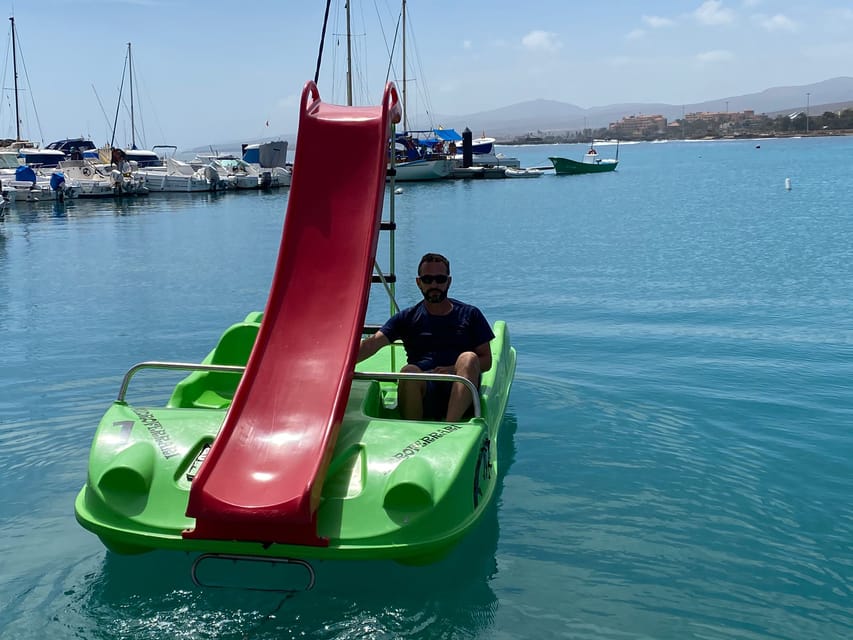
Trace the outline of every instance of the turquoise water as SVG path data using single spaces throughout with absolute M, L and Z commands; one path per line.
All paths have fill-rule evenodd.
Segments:
M 278 245 L 288 192 L 157 197 L 121 203 L 109 201 L 15 206 L 0 225 L 0 577 L 0 638 L 449 638 L 766 639 L 843 638 L 853 636 L 853 390 L 853 190 L 850 165 L 853 138 L 622 145 L 618 171 L 607 175 L 406 185 L 396 202 L 400 302 L 415 301 L 414 266 L 421 253 L 437 249 L 452 258 L 454 296 L 477 303 L 490 320 L 507 320 L 519 358 L 500 450 L 504 473 L 497 502 L 478 528 L 447 560 L 417 569 L 388 563 L 319 563 L 317 588 L 293 597 L 193 587 L 185 554 L 114 557 L 73 520 L 73 498 L 85 480 L 88 449 L 96 424 L 132 363 L 146 359 L 199 360 L 227 325 L 264 306 Z M 582 146 L 505 148 L 529 165 L 545 165 L 549 154 L 580 158 Z M 152 377 L 135 383 L 131 401 L 158 401 L 173 381 Z M 383 321 L 388 305 L 377 288 L 368 320 Z

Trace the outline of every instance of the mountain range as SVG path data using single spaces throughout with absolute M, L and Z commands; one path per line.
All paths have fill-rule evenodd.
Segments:
M 678 105 L 663 103 L 624 103 L 586 108 L 563 102 L 541 99 L 518 103 L 491 110 L 463 115 L 435 115 L 435 126 L 454 128 L 461 133 L 467 126 L 476 136 L 482 133 L 500 139 L 535 132 L 562 132 L 602 128 L 631 115 L 662 115 L 669 120 L 681 118 L 685 114 L 697 112 L 716 112 L 752 110 L 756 113 L 774 116 L 808 109 L 814 115 L 853 107 L 853 77 L 838 77 L 807 85 L 776 87 L 750 94 L 724 97 L 697 103 Z M 297 140 L 295 132 L 261 139 L 218 144 L 216 148 L 239 150 L 241 142 L 250 143 L 264 142 L 273 139 L 286 139 L 292 144 Z M 209 146 L 187 150 L 193 152 L 209 150 Z
M 812 115 L 853 107 L 853 77 L 838 77 L 811 84 L 770 88 L 757 93 L 719 98 L 702 102 L 680 105 L 661 103 L 626 103 L 584 108 L 568 103 L 541 99 L 522 102 L 492 110 L 458 116 L 438 115 L 436 121 L 447 127 L 453 127 L 460 131 L 467 126 L 476 136 L 483 132 L 492 137 L 505 137 L 539 131 L 572 131 L 587 128 L 602 128 L 627 116 L 636 115 L 662 115 L 669 120 L 681 118 L 685 114 L 697 112 L 716 112 L 752 110 L 757 114 L 775 115 L 808 110 Z

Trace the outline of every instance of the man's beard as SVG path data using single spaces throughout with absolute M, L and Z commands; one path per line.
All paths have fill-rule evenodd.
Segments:
M 423 292 L 422 293 L 425 300 L 430 303 L 439 303 L 444 301 L 447 297 L 447 291 L 435 288 L 433 288 Z

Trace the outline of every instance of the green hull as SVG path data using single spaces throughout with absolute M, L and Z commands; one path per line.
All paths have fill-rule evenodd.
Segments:
M 194 528 L 194 519 L 186 516 L 191 479 L 217 433 L 240 377 L 240 373 L 196 371 L 177 384 L 166 406 L 142 407 L 116 400 L 98 426 L 90 454 L 88 478 L 75 503 L 75 515 L 82 526 L 99 536 L 107 548 L 120 553 L 139 553 L 159 548 L 197 552 L 311 559 L 390 559 L 418 565 L 439 559 L 474 526 L 493 498 L 497 477 L 497 442 L 517 359 L 504 322 L 494 324 L 493 368 L 483 375 L 481 386 L 482 416 L 454 424 L 402 420 L 396 410 L 396 382 L 355 379 L 324 483 L 317 518 L 317 535 L 329 540 L 326 547 L 183 538 L 182 531 Z M 227 330 L 204 364 L 244 365 L 257 335 L 260 315 L 255 314 Z M 359 372 L 386 373 L 399 371 L 406 358 L 401 345 L 393 345 L 358 365 Z
M 610 159 L 605 159 L 594 162 L 582 162 L 560 157 L 548 157 L 554 167 L 556 175 L 571 175 L 608 172 L 616 169 L 618 161 Z

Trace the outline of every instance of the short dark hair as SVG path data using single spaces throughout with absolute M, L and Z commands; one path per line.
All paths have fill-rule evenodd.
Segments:
M 447 274 L 450 275 L 450 264 L 448 259 L 444 256 L 440 254 L 436 253 L 426 253 L 421 259 L 418 265 L 418 275 L 420 275 L 421 270 L 421 266 L 426 263 L 431 263 L 438 262 L 442 263 L 446 266 Z

